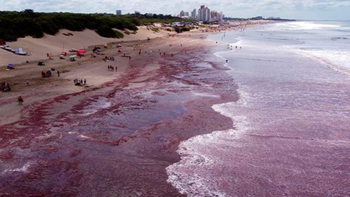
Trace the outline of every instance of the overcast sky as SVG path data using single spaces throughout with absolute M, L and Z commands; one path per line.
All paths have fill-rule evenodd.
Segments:
M 86 13 L 115 13 L 117 9 L 122 10 L 123 14 L 128 13 L 133 13 L 138 10 L 141 13 L 172 14 L 170 15 L 179 14 L 181 10 L 190 12 L 195 8 L 197 9 L 204 4 L 212 10 L 221 11 L 227 16 L 244 18 L 256 16 L 271 17 L 277 17 L 295 19 L 300 19 L 343 20 L 350 20 L 350 0 L 147 0 L 60 0 L 0 0 L 1 5 L 0 10 L 5 11 L 21 11 L 25 9 L 32 9 L 37 12 L 63 12 Z

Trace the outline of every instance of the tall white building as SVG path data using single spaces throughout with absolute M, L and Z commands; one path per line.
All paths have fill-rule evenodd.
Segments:
M 192 18 L 196 19 L 197 17 L 197 10 L 195 8 L 191 13 L 191 18 Z
M 198 13 L 198 19 L 199 21 L 208 22 L 210 21 L 210 9 L 204 5 L 203 5 L 199 8 Z
M 185 15 L 185 12 L 183 10 L 181 11 L 179 16 L 182 17 L 186 16 Z
M 212 11 L 210 13 L 211 17 L 211 21 L 222 21 L 223 19 L 223 13 L 222 12 Z

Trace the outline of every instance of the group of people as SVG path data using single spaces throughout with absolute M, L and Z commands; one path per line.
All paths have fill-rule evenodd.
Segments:
M 11 89 L 9 83 L 3 82 L 1 82 L 0 85 L 0 90 L 4 92 L 11 91 Z
M 233 45 L 228 44 L 227 47 L 227 48 L 232 50 L 233 49 Z M 236 49 L 239 49 L 237 48 L 242 49 L 242 46 L 235 46 Z
M 104 56 L 106 57 L 102 60 L 107 61 L 114 61 L 114 57 L 112 57 Z
M 80 80 L 76 78 L 75 80 L 74 78 L 74 85 L 80 86 L 81 85 L 85 85 L 86 83 L 86 79 L 80 79 Z
M 114 71 L 114 67 L 112 65 L 108 65 L 108 71 Z M 117 71 L 117 66 L 115 66 L 115 71 Z

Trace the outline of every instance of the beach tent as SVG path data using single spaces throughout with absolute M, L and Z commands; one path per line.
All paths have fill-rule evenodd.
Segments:
M 77 51 L 76 55 L 79 56 L 85 56 L 83 55 L 87 52 L 85 50 L 81 49 L 77 50 Z
M 9 69 L 14 69 L 14 64 L 10 63 L 7 65 L 8 70 Z
M 71 61 L 75 61 L 75 58 L 78 56 L 74 55 L 71 55 L 70 58 Z
M 21 48 L 17 48 L 15 52 L 16 54 L 21 55 L 27 55 L 27 53 L 22 50 L 24 49 Z
M 95 46 L 93 50 L 93 54 L 94 53 L 100 52 L 100 47 Z

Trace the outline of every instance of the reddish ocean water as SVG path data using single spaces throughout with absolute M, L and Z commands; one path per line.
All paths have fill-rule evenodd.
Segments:
M 225 47 L 214 54 L 228 61 L 229 73 L 237 84 L 240 97 L 238 101 L 214 105 L 212 109 L 233 120 L 232 129 L 214 131 L 209 134 L 194 137 L 181 143 L 178 152 L 181 156 L 181 161 L 167 167 L 168 181 L 182 193 L 188 196 L 295 196 L 310 197 L 335 196 L 339 197 L 350 196 L 350 39 L 350 23 L 344 22 L 304 22 L 278 23 L 243 31 L 222 33 L 209 37 Z

